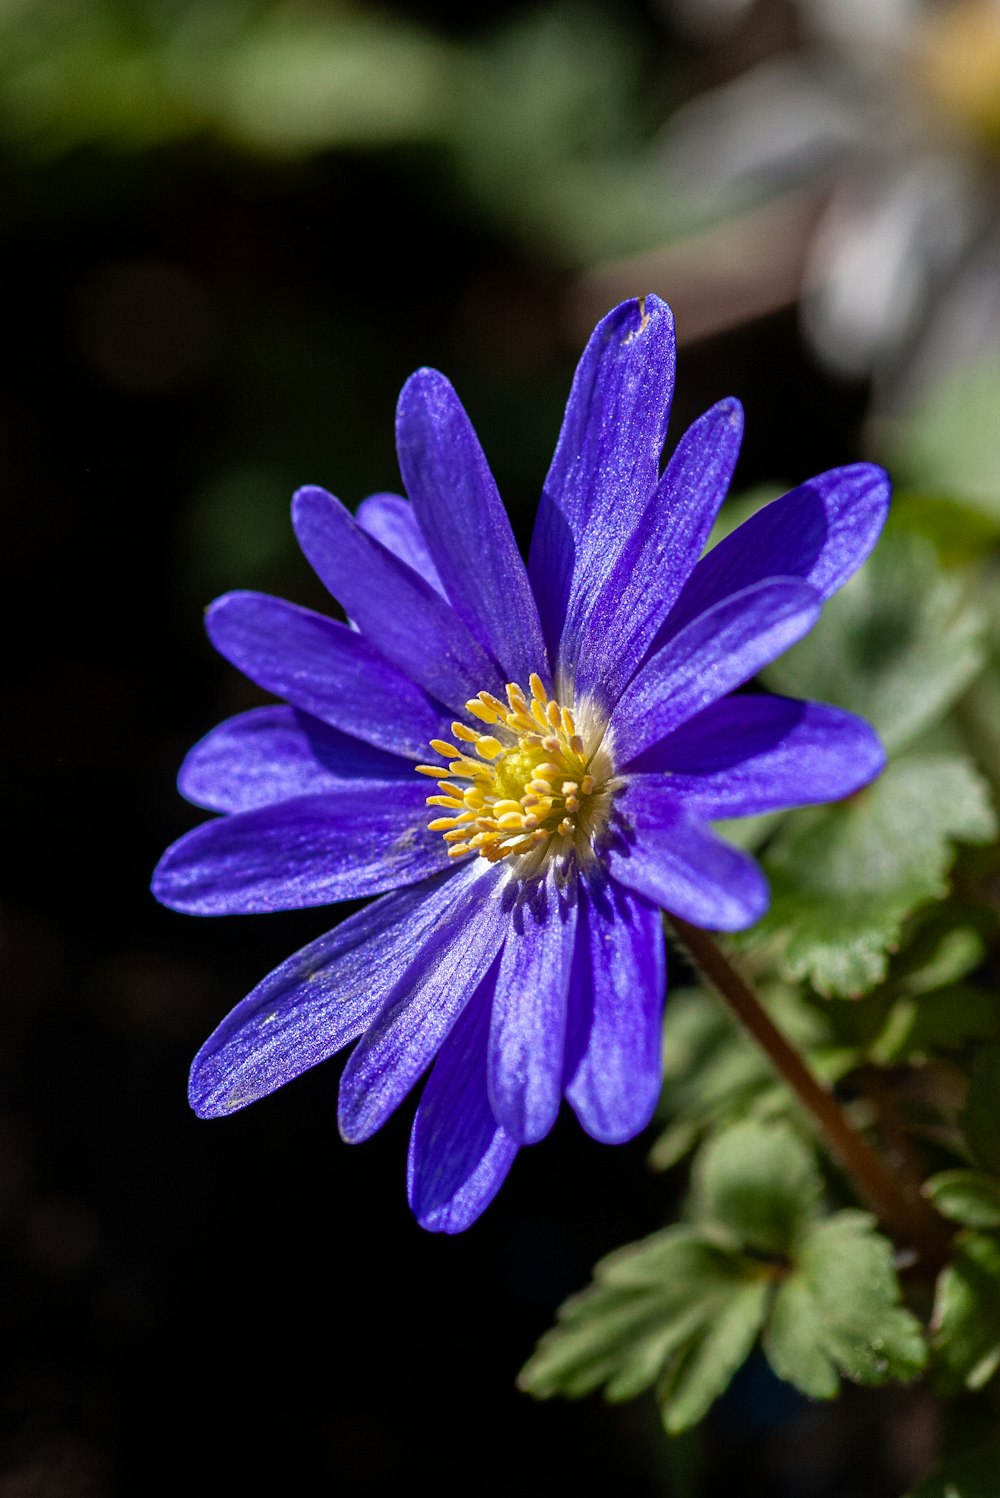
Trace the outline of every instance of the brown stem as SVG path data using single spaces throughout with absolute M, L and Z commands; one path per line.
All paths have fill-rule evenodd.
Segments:
M 950 1258 L 952 1235 L 944 1222 L 919 1193 L 905 1187 L 889 1170 L 861 1133 L 851 1124 L 835 1096 L 818 1081 L 763 1008 L 758 998 L 709 933 L 675 916 L 669 916 L 675 931 L 691 958 L 766 1054 L 817 1124 L 829 1148 L 854 1183 L 862 1200 L 876 1213 L 882 1223 L 916 1251 L 927 1270 L 933 1272 Z

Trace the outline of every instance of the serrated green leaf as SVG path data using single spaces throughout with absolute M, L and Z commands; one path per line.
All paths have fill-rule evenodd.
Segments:
M 777 942 L 784 974 L 794 980 L 809 979 L 821 994 L 848 996 L 863 994 L 886 977 L 888 952 L 900 943 L 904 918 L 920 905 L 947 893 L 946 875 L 954 856 L 954 841 L 983 842 L 994 835 L 995 823 L 987 786 L 972 764 L 959 754 L 910 754 L 893 761 L 879 780 L 849 800 L 812 813 L 799 813 L 775 839 L 764 861 L 772 882 L 772 909 L 749 938 L 750 944 Z
M 760 1277 L 760 1269 L 689 1229 L 670 1229 L 614 1253 L 596 1266 L 593 1285 L 561 1306 L 556 1326 L 545 1334 L 520 1376 L 519 1386 L 540 1398 L 560 1394 L 575 1398 L 604 1385 L 609 1398 L 629 1399 L 654 1383 L 669 1358 L 691 1341 L 699 1340 L 732 1299 Z
M 959 1121 L 969 1148 L 976 1162 L 995 1174 L 1000 1175 L 1000 1109 L 997 1102 L 1000 1097 L 1000 1045 L 983 1046 L 972 1065 L 965 1105 Z
M 699 1223 L 724 1230 L 738 1244 L 759 1252 L 786 1257 L 816 1209 L 822 1188 L 813 1153 L 792 1128 L 783 1122 L 765 1123 L 750 1119 L 726 1130 L 705 1146 L 697 1162 L 693 1201 L 694 1216 Z
M 868 562 L 825 607 L 823 617 L 809 635 L 767 670 L 766 681 L 771 688 L 795 696 L 815 697 L 860 713 L 875 725 L 890 753 L 898 752 L 939 719 L 966 688 L 985 662 L 984 617 L 969 601 L 963 579 L 942 571 L 932 545 L 919 536 L 888 531 Z
M 669 1365 L 657 1391 L 666 1430 L 674 1436 L 696 1424 L 726 1388 L 751 1351 L 763 1322 L 771 1287 L 765 1279 L 747 1282 L 735 1289 L 714 1319 L 676 1355 Z
M 967 1226 L 979 1228 L 1000 1228 L 1000 1179 L 979 1172 L 962 1168 L 936 1174 L 925 1183 L 924 1190 L 934 1206 L 943 1216 Z
M 801 1242 L 794 1270 L 777 1291 L 762 1344 L 775 1372 L 813 1397 L 830 1399 L 838 1389 L 837 1372 L 857 1383 L 874 1384 L 913 1379 L 926 1364 L 926 1346 L 920 1323 L 901 1305 L 891 1243 L 876 1231 L 873 1217 L 861 1212 L 841 1212 L 810 1228 Z
M 840 1379 L 836 1365 L 825 1347 L 812 1288 L 802 1274 L 792 1274 L 779 1288 L 775 1296 L 763 1339 L 764 1352 L 776 1374 L 812 1398 L 832 1399 L 840 1388 Z
M 939 1275 L 933 1320 L 935 1328 L 932 1344 L 937 1383 L 942 1392 L 953 1393 L 964 1387 L 973 1390 L 981 1388 L 992 1376 L 1000 1362 L 1000 1244 L 993 1236 L 969 1230 L 957 1238 L 955 1260 Z

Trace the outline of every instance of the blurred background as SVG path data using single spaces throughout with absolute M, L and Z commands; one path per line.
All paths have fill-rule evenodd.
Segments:
M 200 818 L 173 790 L 182 752 L 222 717 L 262 699 L 207 647 L 200 611 L 221 590 L 253 586 L 323 609 L 322 590 L 293 546 L 286 503 L 295 486 L 317 481 L 349 503 L 398 484 L 392 414 L 401 381 L 421 363 L 449 373 L 476 425 L 524 542 L 580 348 L 597 318 L 624 296 L 655 290 L 675 306 L 681 343 L 672 435 L 724 394 L 745 401 L 748 433 L 735 488 L 771 492 L 861 455 L 889 463 L 901 489 L 959 506 L 965 533 L 995 541 L 1000 518 L 1000 17 L 991 0 L 521 0 L 0 0 L 0 297 L 6 354 L 0 373 L 0 459 L 8 649 L 0 1073 L 0 1494 L 29 1498 L 398 1491 L 408 1481 L 477 1494 L 610 1491 L 620 1495 L 890 1498 L 908 1481 L 926 1422 L 908 1399 L 871 1434 L 895 1396 L 853 1393 L 834 1411 L 807 1407 L 752 1362 L 697 1436 L 667 1443 L 654 1406 L 536 1405 L 514 1390 L 514 1377 L 560 1300 L 584 1283 L 597 1256 L 668 1221 L 672 1194 L 647 1165 L 648 1141 L 602 1149 L 565 1120 L 542 1150 L 526 1151 L 486 1219 L 457 1241 L 422 1234 L 405 1207 L 406 1108 L 368 1145 L 342 1145 L 335 1124 L 337 1061 L 226 1123 L 201 1124 L 186 1110 L 186 1066 L 209 1030 L 270 968 L 329 925 L 327 912 L 201 922 L 158 909 L 146 888 L 161 849 Z

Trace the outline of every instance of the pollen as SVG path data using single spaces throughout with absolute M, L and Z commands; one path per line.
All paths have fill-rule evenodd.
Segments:
M 595 842 L 607 823 L 616 785 L 606 725 L 589 703 L 576 708 L 550 697 L 539 674 L 530 674 L 527 692 L 514 681 L 506 686 L 506 702 L 484 690 L 465 705 L 474 726 L 453 722 L 453 736 L 462 749 L 442 739 L 431 740 L 431 748 L 447 766 L 417 765 L 417 772 L 437 778 L 439 794 L 427 797 L 428 807 L 449 809 L 455 816 L 436 816 L 427 826 L 443 833 L 450 858 L 477 855 L 493 862 L 511 858 L 513 870 L 526 877 L 537 873 L 551 857 L 566 871 L 576 862 L 588 867 L 595 859 Z

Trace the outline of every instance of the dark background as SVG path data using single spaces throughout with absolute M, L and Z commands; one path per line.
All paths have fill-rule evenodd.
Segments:
M 226 1123 L 202 1124 L 186 1109 L 186 1066 L 209 1030 L 273 965 L 326 928 L 329 912 L 199 922 L 158 908 L 146 890 L 162 847 L 199 819 L 172 785 L 183 750 L 222 717 L 262 699 L 210 650 L 199 625 L 202 606 L 228 587 L 259 587 L 323 608 L 321 590 L 292 545 L 286 503 L 294 486 L 319 481 L 349 502 L 399 483 L 392 442 L 394 399 L 406 374 L 426 362 L 451 375 L 476 424 L 524 541 L 580 346 L 566 313 L 566 269 L 469 206 L 433 149 L 321 152 L 306 160 L 257 160 L 205 138 L 128 154 L 88 145 L 42 160 L 7 152 L 0 164 L 3 358 L 0 392 L 7 680 L 0 1079 L 0 1494 L 62 1498 L 259 1493 L 395 1492 L 412 1481 L 448 1493 L 877 1494 L 891 1458 L 871 1449 L 866 1398 L 852 1395 L 838 1432 L 750 1365 L 698 1440 L 667 1446 L 653 1405 L 536 1405 L 514 1390 L 515 1375 L 562 1298 L 585 1283 L 595 1258 L 667 1220 L 674 1192 L 645 1166 L 647 1142 L 602 1149 L 565 1118 L 543 1147 L 525 1152 L 487 1217 L 456 1241 L 422 1233 L 405 1206 L 406 1106 L 372 1143 L 349 1149 L 336 1136 L 337 1061 Z M 672 432 L 725 393 L 744 399 L 749 432 L 736 487 L 798 478 L 856 457 L 864 391 L 833 386 L 807 358 L 790 312 L 682 351 Z M 633 7 L 651 74 L 685 57 L 659 13 Z M 469 36 L 466 5 L 394 6 L 449 37 Z M 481 28 L 525 7 L 478 6 Z

